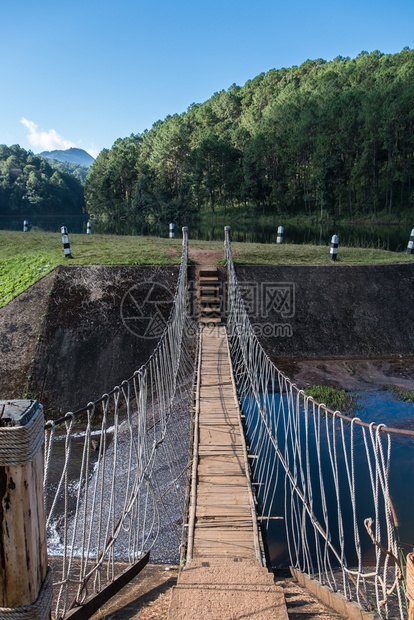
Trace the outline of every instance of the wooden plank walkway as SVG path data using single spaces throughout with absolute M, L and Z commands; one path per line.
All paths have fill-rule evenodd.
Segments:
M 200 341 L 199 381 L 197 389 L 196 413 L 198 426 L 198 436 L 195 443 L 196 449 L 197 471 L 196 488 L 193 494 L 190 512 L 188 559 L 204 559 L 208 557 L 237 557 L 261 562 L 261 555 L 254 503 L 248 472 L 247 455 L 229 358 L 227 339 L 224 326 L 204 327 Z
M 249 474 L 248 459 L 232 372 L 225 326 L 208 324 L 203 327 L 200 338 L 193 465 L 186 567 L 180 572 L 178 583 L 173 589 L 168 620 L 191 620 L 195 619 L 234 620 L 238 618 L 254 618 L 258 620 L 289 619 L 282 589 L 275 586 L 273 576 L 263 564 L 262 550 Z

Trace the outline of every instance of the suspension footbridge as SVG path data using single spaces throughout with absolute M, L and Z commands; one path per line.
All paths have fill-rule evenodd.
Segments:
M 283 559 L 298 579 L 330 592 L 348 618 L 372 612 L 382 618 L 408 618 L 414 588 L 410 558 L 406 566 L 398 539 L 398 526 L 392 501 L 395 461 L 401 443 L 412 448 L 414 432 L 352 419 L 310 398 L 275 367 L 258 342 L 244 305 L 232 259 L 229 229 L 225 230 L 227 293 L 225 320 L 222 324 L 214 273 L 203 274 L 199 322 L 188 312 L 187 271 L 188 239 L 184 229 L 182 261 L 171 313 L 158 344 L 147 363 L 99 399 L 44 425 L 42 407 L 35 402 L 0 402 L 0 520 L 3 528 L 0 549 L 0 618 L 21 617 L 46 618 L 51 608 L 53 618 L 88 617 L 117 589 L 142 570 L 162 538 L 174 539 L 172 558 L 180 549 L 182 570 L 171 600 L 170 618 L 283 618 L 287 617 L 283 594 L 276 586 L 267 567 L 266 542 L 273 527 L 284 546 Z M 31 476 L 39 475 L 39 458 L 44 454 L 44 477 L 29 494 L 26 508 L 20 510 L 23 520 L 35 505 L 39 521 L 28 546 L 26 536 L 15 532 L 24 525 L 12 517 L 10 507 L 20 503 L 17 479 L 27 488 L 29 462 Z M 13 596 L 8 583 L 30 583 Z M 18 423 L 10 412 L 19 405 L 22 412 Z M 47 569 L 44 528 L 47 535 L 47 553 L 54 573 Z M 36 565 L 36 579 L 28 576 Z M 15 540 L 26 540 L 21 550 Z
M 173 591 L 169 616 L 170 620 L 186 618 L 234 618 L 235 613 L 249 617 L 288 619 L 282 591 L 274 585 L 274 580 L 264 565 L 264 555 L 257 521 L 246 449 L 231 364 L 225 328 L 219 324 L 205 322 L 200 335 L 195 411 L 195 431 L 190 509 L 189 513 L 186 564 Z

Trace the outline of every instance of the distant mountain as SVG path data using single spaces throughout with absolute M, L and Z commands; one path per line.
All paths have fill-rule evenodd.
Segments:
M 60 150 L 46 151 L 39 153 L 39 156 L 49 159 L 52 159 L 63 162 L 67 162 L 77 164 L 88 167 L 90 167 L 94 161 L 94 158 L 88 153 L 85 150 L 76 148 L 70 148 L 66 150 Z
M 60 161 L 56 159 L 46 158 L 50 166 L 60 171 L 66 172 L 71 174 L 78 178 L 83 186 L 85 183 L 85 181 L 90 169 L 90 166 L 85 166 L 78 163 L 73 163 L 66 161 Z

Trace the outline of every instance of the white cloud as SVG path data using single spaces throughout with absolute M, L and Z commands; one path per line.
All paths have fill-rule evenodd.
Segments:
M 40 151 L 63 150 L 73 147 L 75 147 L 75 144 L 59 135 L 53 128 L 48 131 L 40 131 L 37 125 L 32 121 L 22 118 L 21 123 L 29 130 L 28 139 L 32 146 Z
M 100 152 L 100 148 L 99 150 L 93 143 L 90 148 L 85 149 L 90 155 L 96 159 L 96 158 Z

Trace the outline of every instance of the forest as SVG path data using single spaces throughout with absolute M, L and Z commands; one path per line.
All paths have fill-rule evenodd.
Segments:
M 65 161 L 60 161 L 49 157 L 47 160 L 50 165 L 54 168 L 62 172 L 67 172 L 71 174 L 77 178 L 83 186 L 85 184 L 86 178 L 89 172 L 89 167 L 84 166 L 77 163 L 73 163 Z
M 235 85 L 216 93 L 204 103 L 191 105 L 186 112 L 170 116 L 155 123 L 150 130 L 118 139 L 111 148 L 102 150 L 91 167 L 85 186 L 86 211 L 91 215 L 107 219 L 133 218 L 182 221 L 192 215 L 232 211 L 240 214 L 331 217 L 340 219 L 375 218 L 392 220 L 410 216 L 414 202 L 414 50 L 405 47 L 399 54 L 362 53 L 353 59 L 340 57 L 328 62 L 321 59 L 307 61 L 301 65 L 262 73 L 242 86 Z
M 9 147 L 0 144 L 0 215 L 14 215 L 24 218 L 42 215 L 77 214 L 82 214 L 85 206 L 84 195 L 84 188 L 81 180 L 63 169 L 56 169 L 49 164 L 47 160 L 32 153 L 16 145 Z

